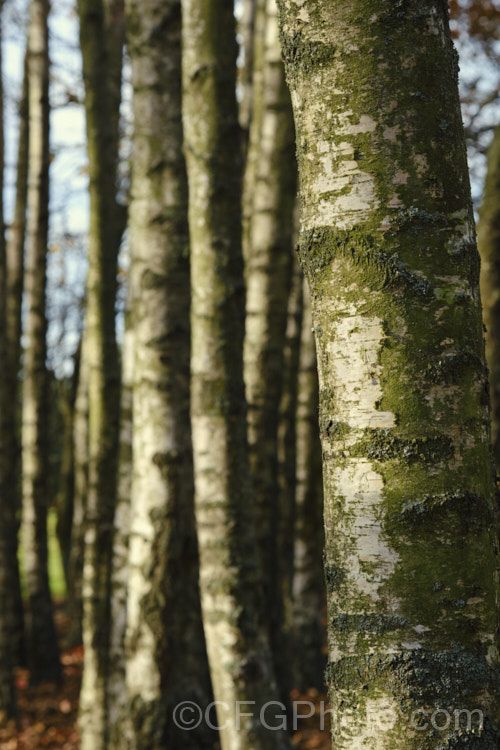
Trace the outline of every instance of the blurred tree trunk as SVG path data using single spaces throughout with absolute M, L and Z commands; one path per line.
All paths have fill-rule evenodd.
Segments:
M 500 126 L 495 129 L 493 140 L 488 151 L 487 174 L 485 183 L 478 227 L 478 245 L 481 258 L 481 272 L 480 281 L 483 306 L 483 318 L 486 328 L 486 357 L 490 372 L 490 390 L 492 413 L 492 441 L 497 473 L 500 469 Z
M 326 660 L 322 653 L 323 633 L 322 617 L 326 601 L 323 568 L 323 556 L 324 538 L 323 528 L 322 459 L 321 446 L 318 429 L 318 380 L 309 291 L 306 287 L 303 294 L 304 303 L 300 352 L 300 367 L 298 381 L 298 399 L 296 415 L 296 498 L 294 531 L 293 576 L 294 686 L 302 690 L 312 687 L 322 689 L 324 685 L 324 671 Z
M 256 184 L 262 123 L 264 87 L 264 65 L 266 34 L 266 0 L 255 0 L 255 5 L 253 9 L 252 40 L 245 38 L 245 44 L 251 47 L 251 69 L 245 68 L 245 75 L 249 84 L 248 94 L 241 104 L 239 114 L 243 129 L 242 140 L 242 153 L 244 157 L 242 201 L 242 249 L 245 262 L 249 251 L 250 243 L 250 223 L 253 209 L 254 193 Z
M 57 522 L 56 529 L 64 570 L 66 589 L 70 583 L 70 566 L 74 509 L 75 482 L 74 459 L 74 426 L 75 404 L 78 390 L 79 368 L 79 351 L 74 357 L 74 372 L 70 378 L 64 378 L 56 381 L 57 395 L 62 422 L 62 437 L 59 487 L 56 498 Z
M 18 569 L 12 558 L 12 546 L 8 543 L 13 531 L 12 513 L 14 509 L 12 503 L 14 497 L 13 486 L 16 478 L 8 446 L 12 438 L 12 420 L 8 418 L 11 412 L 9 380 L 11 376 L 9 366 L 2 367 L 0 382 L 0 495 L 1 499 L 0 512 L 0 728 L 15 714 L 14 684 L 13 677 L 14 656 L 12 639 L 15 632 L 15 620 L 16 612 L 11 603 L 12 587 L 9 576 Z M 7 313 L 6 305 L 7 271 L 3 208 L 4 172 L 4 136 L 3 107 L 2 50 L 0 45 L 0 361 L 9 364 L 8 355 Z M 3 0 L 0 1 L 0 43 L 2 42 Z M 17 528 L 14 526 L 17 539 Z
M 497 687 L 499 683 L 495 575 L 497 563 L 491 538 L 497 510 L 489 434 L 489 411 L 479 288 L 479 268 L 457 84 L 457 63 L 448 28 L 447 4 L 426 0 L 413 3 L 355 0 L 280 0 L 283 51 L 295 112 L 302 205 L 300 254 L 311 291 L 319 373 L 325 509 L 329 657 L 328 674 L 335 748 L 391 749 L 497 747 L 499 741 Z M 475 713 L 467 726 L 466 711 L 482 711 L 484 724 Z M 452 713 L 447 717 L 433 712 L 444 707 Z
M 85 545 L 82 589 L 83 595 L 83 640 L 85 652 L 79 715 L 82 750 L 99 750 L 106 747 L 109 736 L 108 711 L 108 686 L 110 631 L 110 601 L 113 525 L 116 496 L 119 420 L 119 362 L 115 334 L 115 318 L 117 259 L 123 228 L 122 210 L 117 201 L 117 176 L 122 56 L 124 37 L 124 14 L 121 0 L 78 0 L 85 95 L 90 186 L 90 221 L 88 258 L 86 351 L 87 355 L 89 424 L 88 441 L 88 486 L 85 525 Z
M 25 293 L 25 333 L 27 342 L 24 360 L 24 374 L 22 424 L 23 507 L 22 528 L 25 572 L 28 592 L 27 623 L 27 649 L 31 680 L 35 683 L 60 677 L 59 653 L 48 576 L 47 513 L 50 502 L 49 492 L 48 411 L 48 374 L 46 368 L 46 268 L 49 198 L 49 105 L 48 0 L 31 0 L 28 45 L 29 95 L 29 153 L 26 242 Z
M 232 2 L 207 4 L 200 0 L 186 0 L 183 4 L 183 111 L 189 186 L 189 224 L 191 240 L 192 402 L 196 516 L 200 551 L 200 583 L 203 618 L 212 680 L 217 706 L 222 750 L 243 750 L 287 747 L 284 732 L 265 729 L 259 716 L 262 706 L 277 696 L 264 618 L 260 573 L 256 546 L 248 460 L 243 373 L 243 345 L 245 300 L 241 246 L 241 155 L 235 87 L 236 41 Z M 255 701 L 246 710 L 238 732 L 235 714 L 239 702 Z
M 249 230 L 249 242 L 246 260 L 247 295 L 244 358 L 244 374 L 248 407 L 248 428 L 251 474 L 256 500 L 257 537 L 264 574 L 264 593 L 277 678 L 284 698 L 290 690 L 290 675 L 287 668 L 288 660 L 282 635 L 283 611 L 279 574 L 278 428 L 279 408 L 283 385 L 284 356 L 287 310 L 292 271 L 293 217 L 296 187 L 296 166 L 294 156 L 294 134 L 292 110 L 279 48 L 276 0 L 267 0 L 263 76 L 263 98 L 260 123 L 255 117 L 250 128 L 257 128 L 262 137 L 251 141 L 250 148 L 257 149 L 257 155 L 249 152 L 249 160 L 254 159 L 257 165 Z
M 254 61 L 254 54 L 255 32 L 257 0 L 243 0 L 241 17 L 239 25 L 240 43 L 240 54 L 243 53 L 243 64 L 239 72 L 238 82 L 241 89 L 241 99 L 239 107 L 239 120 L 242 131 L 243 153 L 246 155 L 250 125 L 252 118 L 253 83 Z
M 187 177 L 182 149 L 183 140 L 181 101 L 181 0 L 129 0 L 127 4 L 128 44 L 132 69 L 134 120 L 135 124 L 130 213 L 131 275 L 131 311 L 134 341 L 132 484 L 129 543 L 126 654 L 127 713 L 131 726 L 133 748 L 199 747 L 210 746 L 205 722 L 196 731 L 186 732 L 178 728 L 172 718 L 176 703 L 187 700 L 208 706 L 210 690 L 198 588 L 198 563 L 194 513 L 193 464 L 190 419 L 190 293 Z
M 73 421 L 74 484 L 72 525 L 71 532 L 71 544 L 69 552 L 67 592 L 66 599 L 66 611 L 69 622 L 69 628 L 66 645 L 71 648 L 82 643 L 82 584 L 84 549 L 84 526 L 86 510 L 88 485 L 88 368 L 86 334 L 84 330 L 81 336 L 79 348 L 78 365 L 78 382 L 75 399 Z
M 293 583 L 293 560 L 296 478 L 296 421 L 301 330 L 302 324 L 303 289 L 303 276 L 298 260 L 294 253 L 292 282 L 288 305 L 288 313 L 284 352 L 283 385 L 279 415 L 278 438 L 279 527 L 279 534 L 278 538 L 280 566 L 280 577 L 284 612 L 283 623 L 284 633 L 289 645 L 293 627 L 292 587 Z
M 9 458 L 13 468 L 11 529 L 7 541 L 9 547 L 7 584 L 9 589 L 8 604 L 12 611 L 12 631 L 11 641 L 15 664 L 24 664 L 26 657 L 24 630 L 24 615 L 19 573 L 18 554 L 20 516 L 22 500 L 21 483 L 22 470 L 21 465 L 21 404 L 19 382 L 21 355 L 23 277 L 24 273 L 24 251 L 26 228 L 26 205 L 27 199 L 29 116 L 28 107 L 28 54 L 25 58 L 22 95 L 19 105 L 19 133 L 14 217 L 8 232 L 6 247 L 7 281 L 6 319 L 8 346 L 7 354 L 8 360 L 9 397 L 8 406 L 10 425 L 10 438 L 7 447 Z
M 120 439 L 118 469 L 117 498 L 114 521 L 112 571 L 111 590 L 111 616 L 109 694 L 109 715 L 110 735 L 109 748 L 120 750 L 131 745 L 131 726 L 127 703 L 125 639 L 127 620 L 127 595 L 129 571 L 128 563 L 132 477 L 133 397 L 134 339 L 131 309 L 132 289 L 129 276 L 125 317 L 125 331 L 122 351 L 121 376 L 120 421 Z

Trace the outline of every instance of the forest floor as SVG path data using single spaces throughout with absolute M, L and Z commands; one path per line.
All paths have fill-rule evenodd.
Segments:
M 0 731 L 0 750 L 79 750 L 80 745 L 77 727 L 77 713 L 83 661 L 83 647 L 63 651 L 61 655 L 63 674 L 60 683 L 45 683 L 33 688 L 29 686 L 29 673 L 26 669 L 17 668 L 15 674 L 18 711 L 18 718 Z M 326 700 L 325 696 L 312 689 L 305 694 L 293 691 L 291 697 L 293 701 L 307 701 L 315 704 L 316 712 L 313 717 L 301 719 L 298 723 L 298 730 L 292 737 L 293 750 L 329 750 L 331 743 L 328 727 L 324 731 L 320 731 L 320 708 Z M 57 606 L 56 619 L 59 632 L 63 635 L 67 625 L 61 606 Z

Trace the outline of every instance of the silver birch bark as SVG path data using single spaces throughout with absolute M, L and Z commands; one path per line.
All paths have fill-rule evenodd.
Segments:
M 86 509 L 84 562 L 82 583 L 84 666 L 79 711 L 82 750 L 99 750 L 106 747 L 109 739 L 108 693 L 110 629 L 110 606 L 113 524 L 116 496 L 119 427 L 119 363 L 115 332 L 115 314 L 117 259 L 123 228 L 122 212 L 117 202 L 118 131 L 124 27 L 123 0 L 78 0 L 85 98 L 88 158 L 89 162 L 90 220 L 88 245 L 87 310 L 87 351 L 89 421 L 88 432 L 88 488 Z
M 481 268 L 480 283 L 483 306 L 483 318 L 486 329 L 486 357 L 490 372 L 490 390 L 492 414 L 492 439 L 494 455 L 498 473 L 500 465 L 500 127 L 497 127 L 491 144 L 488 151 L 488 165 L 478 227 L 478 245 L 481 258 Z
M 0 494 L 1 499 L 0 514 L 0 728 L 14 715 L 15 708 L 13 674 L 12 637 L 15 632 L 14 612 L 10 601 L 12 588 L 8 577 L 13 573 L 11 553 L 12 545 L 8 545 L 12 532 L 12 485 L 15 480 L 8 448 L 11 438 L 12 421 L 8 417 L 12 412 L 10 404 L 8 346 L 6 297 L 7 285 L 7 272 L 3 207 L 4 169 L 3 88 L 2 76 L 3 66 L 2 52 L 0 46 L 0 361 L 8 363 L 3 369 L 0 378 Z M 2 40 L 3 0 L 0 4 L 0 45 Z
M 120 441 L 118 466 L 117 499 L 114 520 L 113 549 L 111 588 L 111 628 L 110 643 L 109 700 L 110 748 L 122 750 L 130 745 L 130 727 L 127 706 L 125 642 L 127 619 L 127 594 L 129 570 L 128 564 L 132 475 L 133 395 L 134 337 L 131 313 L 131 288 L 129 279 L 129 287 L 127 291 L 127 307 L 125 315 L 125 332 L 122 353 L 120 407 Z
M 296 186 L 296 167 L 294 157 L 294 135 L 292 109 L 279 47 L 276 0 L 265 0 L 265 35 L 263 69 L 263 97 L 260 123 L 255 117 L 251 127 L 259 130 L 260 138 L 250 144 L 249 160 L 254 159 L 257 164 L 249 229 L 249 242 L 246 259 L 247 298 L 246 303 L 246 325 L 244 351 L 244 375 L 248 408 L 248 430 L 251 474 L 255 495 L 258 544 L 264 571 L 264 594 L 277 679 L 284 694 L 288 694 L 290 688 L 286 657 L 282 635 L 283 609 L 279 571 L 278 435 L 279 407 L 283 385 L 284 349 L 287 318 L 287 306 L 291 283 L 292 259 L 293 214 Z
M 323 675 L 326 664 L 322 651 L 324 633 L 322 619 L 326 597 L 323 573 L 323 549 L 324 545 L 322 477 L 321 464 L 322 456 L 318 428 L 318 382 L 316 358 L 309 291 L 304 283 L 302 324 L 296 419 L 296 476 L 293 542 L 293 582 L 294 686 L 302 690 L 312 687 L 322 690 L 324 683 Z
M 13 220 L 9 227 L 6 244 L 6 316 L 8 377 L 9 385 L 9 401 L 7 407 L 10 424 L 10 438 L 7 446 L 14 479 L 11 485 L 9 503 L 11 508 L 10 527 L 7 541 L 8 547 L 8 564 L 7 585 L 9 589 L 8 604 L 12 614 L 11 619 L 12 629 L 11 642 L 15 663 L 25 663 L 24 616 L 18 561 L 18 553 L 21 501 L 21 492 L 18 479 L 21 475 L 21 438 L 19 414 L 20 410 L 20 397 L 19 378 L 20 374 L 22 325 L 21 318 L 23 287 L 28 165 L 28 57 L 26 53 L 25 60 L 22 95 L 19 105 L 19 133 L 15 203 Z
M 199 597 L 197 547 L 195 531 L 193 469 L 190 418 L 190 294 L 187 177 L 182 149 L 181 70 L 181 0 L 127 0 L 128 45 L 132 69 L 134 125 L 130 214 L 131 276 L 131 310 L 134 340 L 132 483 L 128 569 L 126 657 L 127 712 L 131 727 L 131 748 L 200 747 L 208 745 L 206 724 L 191 732 L 181 731 L 173 721 L 173 710 L 178 702 L 189 700 L 207 706 L 210 692 Z
M 68 565 L 68 582 L 66 600 L 66 611 L 69 621 L 69 628 L 66 645 L 71 648 L 82 643 L 82 615 L 83 611 L 82 596 L 82 584 L 84 549 L 85 520 L 88 486 L 88 368 L 86 336 L 85 330 L 81 336 L 79 348 L 78 367 L 78 383 L 74 407 L 73 428 L 74 480 L 73 515 L 71 537 L 71 544 Z
M 27 653 L 31 682 L 58 678 L 60 674 L 59 654 L 47 571 L 47 512 L 49 504 L 48 409 L 48 377 L 46 367 L 46 333 L 45 298 L 49 186 L 49 71 L 47 18 L 49 9 L 47 0 L 31 0 L 28 38 L 29 102 L 29 152 L 26 241 L 25 292 L 25 330 L 26 340 L 22 412 L 22 477 L 23 507 L 22 530 L 25 572 L 28 594 L 27 619 Z
M 241 99 L 239 107 L 239 120 L 243 133 L 244 147 L 247 143 L 252 113 L 253 85 L 254 57 L 254 38 L 257 0 L 242 0 L 242 8 L 241 19 L 239 24 L 240 44 L 240 54 L 243 53 L 243 64 L 240 69 L 238 78 L 238 82 L 241 92 Z
M 300 253 L 311 291 L 320 385 L 320 423 L 323 451 L 329 651 L 328 682 L 333 706 L 334 748 L 493 748 L 498 746 L 498 703 L 495 698 L 499 678 L 494 583 L 496 564 L 491 538 L 495 511 L 494 478 L 489 439 L 489 411 L 479 288 L 479 270 L 457 85 L 457 61 L 449 33 L 446 2 L 433 0 L 399 3 L 375 0 L 280 0 L 282 45 L 295 114 L 302 204 Z M 459 711 L 482 711 L 483 727 L 477 713 L 469 718 Z
M 191 377 L 196 519 L 200 552 L 200 587 L 206 640 L 223 750 L 287 747 L 283 732 L 266 730 L 259 715 L 264 704 L 277 696 L 262 609 L 260 574 L 256 550 L 247 448 L 243 370 L 243 345 L 245 301 L 241 244 L 241 158 L 235 86 L 236 41 L 232 1 L 208 4 L 199 0 L 184 0 L 183 5 L 183 114 L 189 187 L 189 223 L 191 243 L 192 337 Z M 241 719 L 239 731 L 236 714 L 238 701 L 255 701 Z
M 294 253 L 293 264 L 292 283 L 288 303 L 288 314 L 284 353 L 284 368 L 282 396 L 280 404 L 278 434 L 278 474 L 279 496 L 279 530 L 278 537 L 280 564 L 280 578 L 283 603 L 283 624 L 285 636 L 289 643 L 293 627 L 292 589 L 293 581 L 293 562 L 296 474 L 296 419 L 302 319 L 303 297 L 303 275 L 297 258 Z

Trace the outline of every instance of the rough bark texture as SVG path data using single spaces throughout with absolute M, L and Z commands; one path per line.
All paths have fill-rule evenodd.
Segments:
M 108 685 L 110 626 L 110 598 L 113 522 L 116 494 L 119 417 L 119 364 L 115 333 L 115 314 L 117 258 L 123 228 L 121 211 L 116 201 L 117 184 L 118 135 L 122 51 L 124 38 L 123 0 L 78 0 L 84 83 L 90 187 L 90 223 L 88 247 L 89 267 L 87 281 L 87 362 L 88 366 L 89 442 L 88 490 L 85 525 L 85 542 L 83 586 L 83 639 L 85 651 L 83 680 L 80 701 L 80 722 L 82 750 L 99 750 L 106 746 L 109 734 L 107 689 Z
M 486 357 L 490 372 L 490 390 L 492 414 L 492 441 L 495 460 L 498 472 L 500 465 L 500 127 L 497 127 L 488 152 L 488 166 L 478 228 L 478 245 L 481 258 L 481 268 L 480 283 L 483 306 L 483 318 L 486 328 Z
M 8 540 L 12 533 L 12 509 L 10 505 L 12 494 L 10 486 L 14 478 L 8 446 L 12 437 L 11 432 L 12 425 L 8 419 L 10 398 L 9 385 L 10 370 L 8 366 L 2 368 L 0 379 L 0 496 L 2 500 L 0 508 L 0 727 L 14 714 L 15 706 L 14 696 L 12 647 L 13 613 L 10 602 L 12 589 L 9 578 L 13 571 Z M 0 361 L 6 362 L 8 354 L 6 298 L 7 282 L 7 271 L 4 229 L 3 204 L 4 147 L 3 112 L 2 56 L 0 47 Z M 2 18 L 3 0 L 0 4 L 0 44 L 2 37 Z
M 8 232 L 6 246 L 7 285 L 6 294 L 6 316 L 9 398 L 7 405 L 10 437 L 6 449 L 9 453 L 9 461 L 13 469 L 13 481 L 9 487 L 10 527 L 7 540 L 8 548 L 8 564 L 7 585 L 9 589 L 8 604 L 12 614 L 10 618 L 12 627 L 11 645 L 15 662 L 19 664 L 25 663 L 24 617 L 18 561 L 18 550 L 21 502 L 21 488 L 20 484 L 21 468 L 20 398 L 19 379 L 21 352 L 21 315 L 23 286 L 28 164 L 28 137 L 29 129 L 28 106 L 28 58 L 26 54 L 22 94 L 19 106 L 19 133 L 16 190 L 14 216 Z
M 260 139 L 251 141 L 249 159 L 257 164 L 249 229 L 249 242 L 246 259 L 247 294 L 244 357 L 244 374 L 248 407 L 248 430 L 251 474 L 255 495 L 258 543 L 262 566 L 266 573 L 264 580 L 264 594 L 277 679 L 284 696 L 288 694 L 291 685 L 283 639 L 281 635 L 283 616 L 279 574 L 278 441 L 279 407 L 283 384 L 284 352 L 288 298 L 291 284 L 293 219 L 296 185 L 296 167 L 294 157 L 294 135 L 292 109 L 279 47 L 276 0 L 267 0 L 263 70 L 263 97 L 260 122 L 254 118 L 252 126 L 260 131 Z
M 245 301 L 241 244 L 241 167 L 235 83 L 236 44 L 232 1 L 208 4 L 199 0 L 186 0 L 183 4 L 183 108 L 189 187 L 189 224 L 191 240 L 192 338 L 191 374 L 196 516 L 200 554 L 200 583 L 203 618 L 212 680 L 218 712 L 222 750 L 285 747 L 283 732 L 266 730 L 258 716 L 262 705 L 276 696 L 272 664 L 262 617 L 261 585 L 254 530 L 247 447 L 243 371 L 243 345 Z M 237 701 L 253 701 L 237 730 Z
M 24 361 L 24 376 L 22 418 L 23 509 L 22 528 L 25 572 L 28 595 L 27 618 L 27 640 L 28 664 L 32 682 L 58 678 L 60 674 L 59 654 L 48 578 L 47 559 L 47 512 L 49 504 L 48 405 L 48 377 L 46 367 L 46 337 L 45 296 L 49 187 L 49 64 L 48 53 L 48 0 L 31 0 L 28 44 L 29 94 L 29 154 L 26 245 L 25 290 L 24 303 L 26 346 Z
M 318 427 L 318 382 L 316 358 L 309 291 L 305 287 L 303 295 L 303 311 L 296 419 L 296 479 L 294 539 L 293 570 L 294 675 L 294 686 L 304 690 L 311 687 L 322 689 L 324 684 L 324 670 L 327 663 L 322 651 L 323 643 L 323 628 L 322 619 L 326 597 L 323 573 L 323 549 L 324 545 L 323 516 L 322 473 L 321 465 L 322 455 Z
M 208 666 L 205 650 L 198 585 L 198 560 L 194 513 L 193 464 L 190 419 L 190 293 L 187 177 L 182 149 L 181 72 L 181 0 L 127 0 L 127 34 L 132 71 L 134 119 L 134 143 L 130 213 L 132 316 L 134 337 L 133 422 L 133 467 L 128 570 L 127 665 L 128 714 L 132 729 L 132 747 L 155 750 L 166 747 L 207 748 L 213 740 L 205 723 L 190 733 L 176 727 L 173 711 L 177 703 L 188 700 L 203 706 L 210 701 Z
M 282 43 L 296 120 L 302 210 L 300 256 L 311 288 L 320 384 L 320 425 L 323 449 L 329 649 L 328 679 L 333 709 L 334 748 L 496 748 L 498 744 L 498 653 L 495 638 L 495 559 L 490 537 L 494 521 L 494 479 L 489 440 L 489 405 L 479 293 L 479 270 L 457 85 L 457 59 L 449 35 L 446 2 L 438 0 L 393 3 L 386 0 L 280 0 Z M 460 709 L 483 711 L 484 725 L 475 713 L 469 726 Z M 437 708 L 451 711 L 449 724 L 445 714 L 431 715 Z

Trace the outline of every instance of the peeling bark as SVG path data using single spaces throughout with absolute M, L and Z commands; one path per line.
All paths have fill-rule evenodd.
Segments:
M 457 61 L 449 33 L 446 3 L 429 0 L 395 4 L 384 0 L 280 0 L 282 45 L 295 115 L 301 194 L 300 258 L 311 288 L 320 388 L 320 427 L 323 451 L 329 651 L 328 682 L 333 706 L 334 748 L 466 748 L 472 744 L 492 749 L 498 746 L 498 653 L 496 641 L 495 584 L 496 559 L 491 539 L 495 522 L 494 476 L 489 439 L 489 407 L 479 291 L 479 270 L 457 85 Z M 450 723 L 437 731 L 429 716 L 444 705 L 452 711 Z M 461 709 L 482 711 L 485 725 L 467 724 Z

